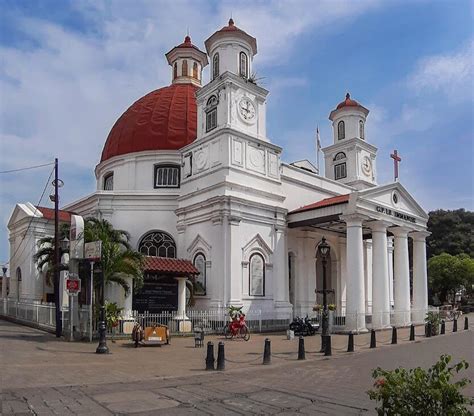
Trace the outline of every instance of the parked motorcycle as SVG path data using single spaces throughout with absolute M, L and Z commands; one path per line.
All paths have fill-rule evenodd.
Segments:
M 304 319 L 300 317 L 295 317 L 292 323 L 290 323 L 289 328 L 290 330 L 294 331 L 295 335 L 299 335 L 308 336 L 314 335 L 319 329 L 319 323 L 312 323 L 310 319 L 309 319 L 307 315 Z

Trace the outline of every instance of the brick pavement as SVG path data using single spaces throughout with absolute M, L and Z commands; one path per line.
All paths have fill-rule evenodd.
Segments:
M 52 336 L 32 329 L 0 321 L 2 365 L 2 414 L 72 415 L 153 414 L 179 415 L 222 414 L 328 414 L 343 415 L 372 413 L 374 404 L 369 401 L 365 393 L 371 386 L 370 370 L 378 365 L 388 369 L 401 365 L 408 367 L 431 365 L 441 353 L 451 353 L 456 359 L 465 358 L 472 361 L 472 332 L 461 332 L 394 346 L 382 346 L 374 350 L 360 349 L 358 353 L 349 354 L 338 351 L 329 360 L 316 353 L 319 349 L 319 337 L 307 338 L 308 361 L 296 362 L 296 341 L 287 341 L 280 335 L 272 336 L 272 366 L 262 366 L 258 358 L 263 348 L 263 336 L 254 336 L 251 342 L 226 342 L 226 356 L 235 361 L 255 361 L 244 365 L 226 362 L 226 372 L 203 372 L 204 349 L 193 349 L 193 339 L 173 339 L 173 345 L 159 349 L 147 348 L 137 350 L 126 347 L 126 343 L 110 344 L 113 353 L 106 357 L 94 355 L 89 344 L 72 344 L 55 340 Z M 336 348 L 344 348 L 347 337 L 335 337 L 333 342 Z M 378 340 L 389 342 L 390 332 L 378 333 Z M 368 334 L 355 339 L 358 345 L 368 342 Z M 400 331 L 399 338 L 407 338 L 408 332 Z M 474 395 L 471 386 L 465 393 Z

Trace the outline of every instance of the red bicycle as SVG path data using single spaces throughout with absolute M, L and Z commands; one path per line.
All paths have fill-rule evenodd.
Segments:
M 233 318 L 232 321 L 227 323 L 224 330 L 224 334 L 226 339 L 232 339 L 235 337 L 239 337 L 247 341 L 250 339 L 250 332 L 246 324 L 245 319 L 245 315 L 240 313 L 240 316 Z

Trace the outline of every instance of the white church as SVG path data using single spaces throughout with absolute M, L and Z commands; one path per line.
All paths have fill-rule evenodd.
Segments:
M 293 316 L 311 314 L 315 305 L 322 302 L 316 291 L 322 289 L 322 264 L 317 248 L 324 236 L 330 247 L 327 270 L 328 287 L 334 291 L 329 300 L 336 305 L 337 314 L 345 316 L 346 330 L 365 330 L 368 315 L 373 328 L 422 322 L 427 308 L 426 232 L 428 216 L 399 181 L 383 185 L 377 185 L 376 149 L 364 132 L 369 110 L 347 95 L 329 114 L 333 129 L 333 143 L 323 149 L 326 170 L 323 177 L 309 161 L 286 163 L 281 161 L 282 148 L 271 142 L 266 133 L 266 103 L 268 92 L 252 78 L 252 63 L 257 51 L 257 39 L 238 28 L 231 18 L 227 25 L 210 36 L 205 42 L 206 53 L 193 44 L 189 36 L 166 54 L 172 80 L 171 85 L 152 91 L 132 104 L 112 127 L 95 170 L 97 188 L 93 193 L 64 207 L 60 213 L 66 222 L 70 213 L 106 219 L 116 227 L 131 233 L 131 244 L 147 257 L 148 273 L 169 272 L 171 276 L 193 266 L 199 271 L 195 308 L 202 310 L 231 305 L 262 311 L 268 319 L 287 319 Z M 26 238 L 26 253 L 34 252 L 38 239 L 52 232 L 51 212 L 28 203 L 16 205 L 9 222 L 11 279 L 9 296 L 18 299 L 43 299 L 47 288 L 30 255 L 18 257 L 16 248 L 27 229 L 32 238 Z M 178 302 L 182 311 L 185 287 L 183 276 L 179 277 Z M 122 293 L 120 301 L 128 311 L 134 307 L 133 294 L 125 298 Z M 408 239 L 413 239 L 413 265 L 409 264 Z M 210 80 L 202 80 L 202 70 L 210 62 Z

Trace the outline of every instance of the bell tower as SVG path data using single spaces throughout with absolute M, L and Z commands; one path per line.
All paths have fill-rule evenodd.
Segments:
M 349 93 L 347 93 L 344 101 L 338 104 L 336 108 L 329 115 L 333 128 L 333 144 L 322 149 L 325 159 L 325 176 L 330 179 L 335 180 L 354 187 L 359 190 L 371 187 L 376 186 L 376 156 L 377 148 L 366 142 L 365 131 L 366 118 L 370 111 L 351 98 Z

